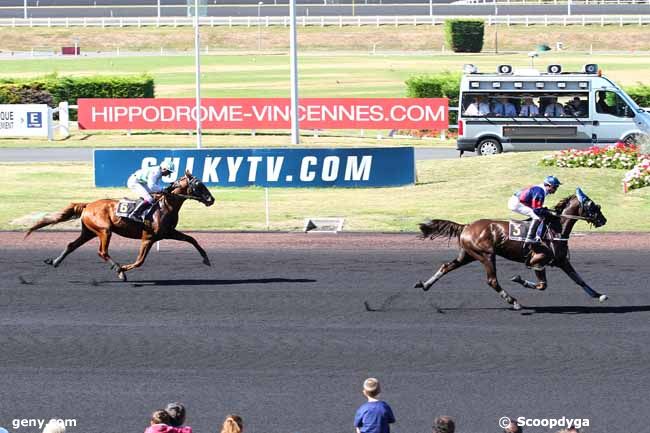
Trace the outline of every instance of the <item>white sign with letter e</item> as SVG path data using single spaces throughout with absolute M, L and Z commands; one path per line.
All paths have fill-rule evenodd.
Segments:
M 0 104 L 0 136 L 5 137 L 48 137 L 48 132 L 49 110 L 47 104 Z

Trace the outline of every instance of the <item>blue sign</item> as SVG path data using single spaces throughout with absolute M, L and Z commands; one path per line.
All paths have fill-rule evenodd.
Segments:
M 177 172 L 163 181 L 171 182 L 188 170 L 208 186 L 233 187 L 258 186 L 273 187 L 385 187 L 415 184 L 415 164 L 414 147 L 396 147 L 391 148 L 346 148 L 332 149 L 280 148 L 258 149 L 178 149 L 94 150 L 95 185 L 99 187 L 125 186 L 129 176 L 138 169 L 159 164 L 166 159 L 173 160 Z
M 40 112 L 28 112 L 26 113 L 27 117 L 27 128 L 42 128 L 42 113 Z

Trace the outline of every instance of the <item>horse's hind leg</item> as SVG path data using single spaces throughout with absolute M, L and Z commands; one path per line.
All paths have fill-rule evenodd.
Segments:
M 66 256 L 96 236 L 96 234 L 91 231 L 82 223 L 82 228 L 80 236 L 75 240 L 69 243 L 59 256 L 53 259 L 46 259 L 45 263 L 52 265 L 53 267 L 57 267 L 63 260 Z
M 497 278 L 496 267 L 496 255 L 492 253 L 483 255 L 477 258 L 484 266 L 486 271 L 488 284 L 509 304 L 512 305 L 515 310 L 521 309 L 521 306 L 516 299 L 509 295 L 500 285 Z
M 537 283 L 532 282 L 524 279 L 519 275 L 517 275 L 511 278 L 511 281 L 518 283 L 527 288 L 543 291 L 547 288 L 546 269 L 540 269 L 538 270 L 534 270 L 537 279 Z
M 100 244 L 98 254 L 103 260 L 109 262 L 112 270 L 118 271 L 118 277 L 123 280 L 125 279 L 124 275 L 119 264 L 112 259 L 108 253 L 108 249 L 110 242 L 112 232 L 108 230 L 102 230 L 97 233 L 98 238 L 99 236 Z
M 447 263 L 443 264 L 435 274 L 425 282 L 419 281 L 413 286 L 416 288 L 421 288 L 425 291 L 428 291 L 433 285 L 436 282 L 443 276 L 452 271 L 466 264 L 473 262 L 476 259 L 472 257 L 463 249 L 461 249 L 457 258 Z

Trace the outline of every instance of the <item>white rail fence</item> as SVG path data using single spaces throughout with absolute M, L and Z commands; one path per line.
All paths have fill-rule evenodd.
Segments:
M 0 27 L 152 27 L 171 27 L 192 26 L 192 18 L 182 17 L 134 17 L 132 18 L 54 18 L 0 19 Z M 486 16 L 486 25 L 540 25 L 544 26 L 555 25 L 567 26 L 572 25 L 616 25 L 620 26 L 629 25 L 650 25 L 650 14 L 644 15 L 536 15 L 529 16 L 511 15 Z M 416 16 L 308 16 L 298 17 L 297 23 L 302 26 L 368 26 L 443 25 L 446 19 L 459 18 L 478 18 L 474 16 L 439 16 L 420 15 Z M 200 25 L 212 27 L 225 27 L 289 26 L 289 17 L 200 17 Z

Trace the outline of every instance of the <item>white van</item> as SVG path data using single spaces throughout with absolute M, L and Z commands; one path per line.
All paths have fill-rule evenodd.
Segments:
M 650 114 L 638 106 L 622 89 L 602 75 L 596 64 L 588 64 L 581 73 L 563 72 L 561 65 L 550 65 L 545 74 L 533 69 L 513 71 L 511 65 L 500 65 L 495 73 L 482 74 L 472 65 L 466 65 L 460 88 L 457 149 L 461 151 L 473 151 L 481 155 L 497 154 L 506 151 L 531 150 L 554 150 L 570 148 L 585 148 L 595 145 L 606 145 L 621 141 L 628 143 L 638 142 L 650 132 Z

